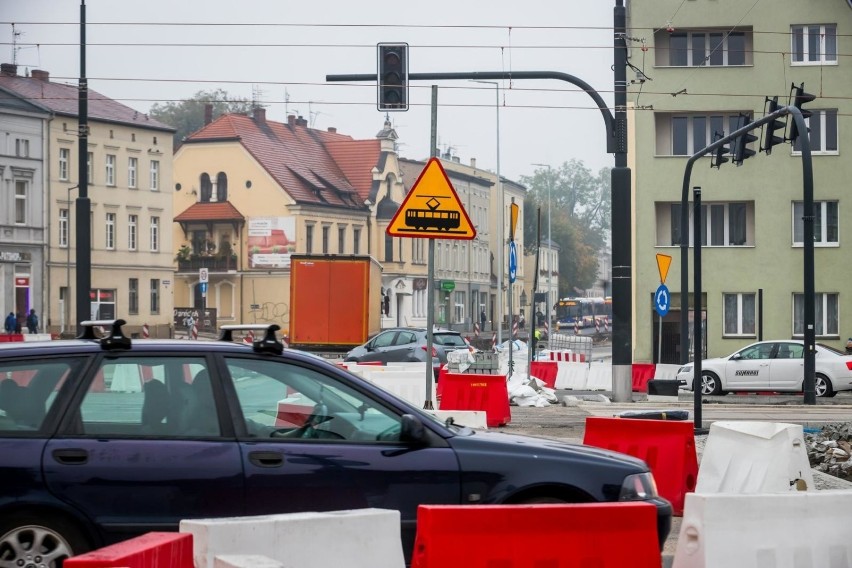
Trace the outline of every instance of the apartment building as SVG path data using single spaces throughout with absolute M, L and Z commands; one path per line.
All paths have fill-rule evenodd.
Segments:
M 174 129 L 116 101 L 90 90 L 88 94 L 88 194 L 91 201 L 91 313 L 80 318 L 124 318 L 130 333 L 140 333 L 146 324 L 151 336 L 168 336 L 172 319 L 173 269 L 171 235 L 165 228 L 172 218 L 172 136 Z M 45 251 L 43 262 L 30 256 L 29 268 L 24 256 L 16 256 L 15 281 L 27 270 L 34 274 L 21 284 L 29 288 L 29 298 L 41 298 L 41 323 L 46 332 L 73 331 L 77 317 L 73 288 L 76 278 L 75 200 L 78 188 L 78 86 L 51 81 L 48 71 L 34 69 L 29 76 L 18 74 L 17 66 L 4 63 L 0 72 L 0 91 L 39 110 L 44 131 L 28 145 L 33 160 L 41 160 L 44 182 L 37 182 L 38 173 L 33 171 L 32 186 L 26 187 L 25 224 L 15 223 L 16 241 L 40 242 Z
M 841 348 L 852 333 L 852 307 L 844 222 L 852 217 L 852 200 L 849 195 L 852 161 L 842 155 L 852 147 L 852 59 L 852 7 L 846 2 L 800 2 L 781 0 L 757 7 L 732 0 L 631 0 L 628 4 L 630 139 L 629 161 L 633 170 L 634 236 L 633 361 L 678 363 L 684 350 L 695 352 L 693 345 L 680 345 L 680 318 L 700 317 L 706 331 L 700 352 L 711 357 L 727 354 L 758 339 L 803 338 L 803 184 L 801 146 L 777 145 L 769 156 L 761 153 L 762 139 L 749 144 L 755 154 L 737 167 L 730 161 L 715 170 L 709 156 L 697 160 L 688 187 L 701 187 L 702 313 L 696 317 L 689 309 L 695 304 L 682 298 L 679 274 L 684 261 L 689 263 L 692 291 L 695 211 L 691 204 L 684 210 L 681 203 L 685 166 L 689 157 L 712 142 L 716 133 L 731 133 L 745 116 L 750 120 L 764 115 L 766 97 L 777 97 L 781 105 L 787 104 L 791 86 L 804 83 L 805 91 L 818 96 L 805 107 L 813 112 L 807 123 L 813 156 L 816 331 L 817 341 Z M 655 254 L 671 255 L 673 260 L 666 284 L 671 291 L 672 307 L 661 323 L 653 307 L 653 295 L 660 283 Z M 680 215 L 689 215 L 689 235 L 680 234 Z M 689 239 L 689 259 L 681 259 L 680 244 Z

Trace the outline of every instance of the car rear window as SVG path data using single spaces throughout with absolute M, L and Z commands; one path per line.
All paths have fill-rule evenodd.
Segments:
M 433 339 L 436 344 L 447 346 L 453 346 L 462 347 L 467 346 L 462 336 L 457 334 L 434 334 Z
M 45 419 L 49 414 L 57 394 L 68 376 L 72 375 L 79 366 L 81 358 L 71 359 L 41 359 L 34 361 L 14 361 L 0 362 L 0 426 L 0 430 L 4 435 L 19 432 L 34 432 L 40 430 Z

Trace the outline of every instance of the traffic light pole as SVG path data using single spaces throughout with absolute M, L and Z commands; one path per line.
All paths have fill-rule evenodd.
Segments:
M 688 159 L 683 176 L 680 226 L 681 270 L 681 315 L 680 326 L 681 364 L 688 363 L 688 334 L 689 286 L 688 281 L 689 219 L 688 212 L 689 186 L 693 166 L 698 159 L 711 153 L 755 129 L 790 114 L 799 133 L 804 133 L 800 138 L 803 175 L 803 229 L 804 321 L 804 404 L 816 405 L 815 388 L 815 304 L 814 300 L 815 284 L 813 229 L 814 225 L 813 208 L 813 174 L 811 150 L 807 127 L 800 109 L 791 105 L 781 108 L 721 138 L 694 154 Z M 701 414 L 701 379 L 698 373 L 700 369 L 701 347 L 696 341 L 694 356 L 696 373 L 693 380 L 696 428 L 701 428 L 699 421 Z M 696 313 L 694 318 L 699 319 L 702 314 Z M 700 241 L 693 244 L 699 248 Z M 696 307 L 700 303 L 694 300 Z

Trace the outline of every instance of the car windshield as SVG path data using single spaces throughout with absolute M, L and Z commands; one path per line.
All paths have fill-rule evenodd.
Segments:
M 447 346 L 460 346 L 458 347 L 466 346 L 465 342 L 461 335 L 455 334 L 434 334 L 433 339 L 436 344 Z

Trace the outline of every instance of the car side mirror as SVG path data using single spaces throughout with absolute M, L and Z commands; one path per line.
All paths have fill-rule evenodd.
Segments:
M 735 353 L 735 354 L 731 356 L 731 360 L 740 360 L 742 357 L 740 353 Z
M 421 444 L 426 442 L 426 431 L 420 419 L 414 415 L 410 414 L 403 414 L 401 418 L 401 423 L 400 442 L 415 443 Z

